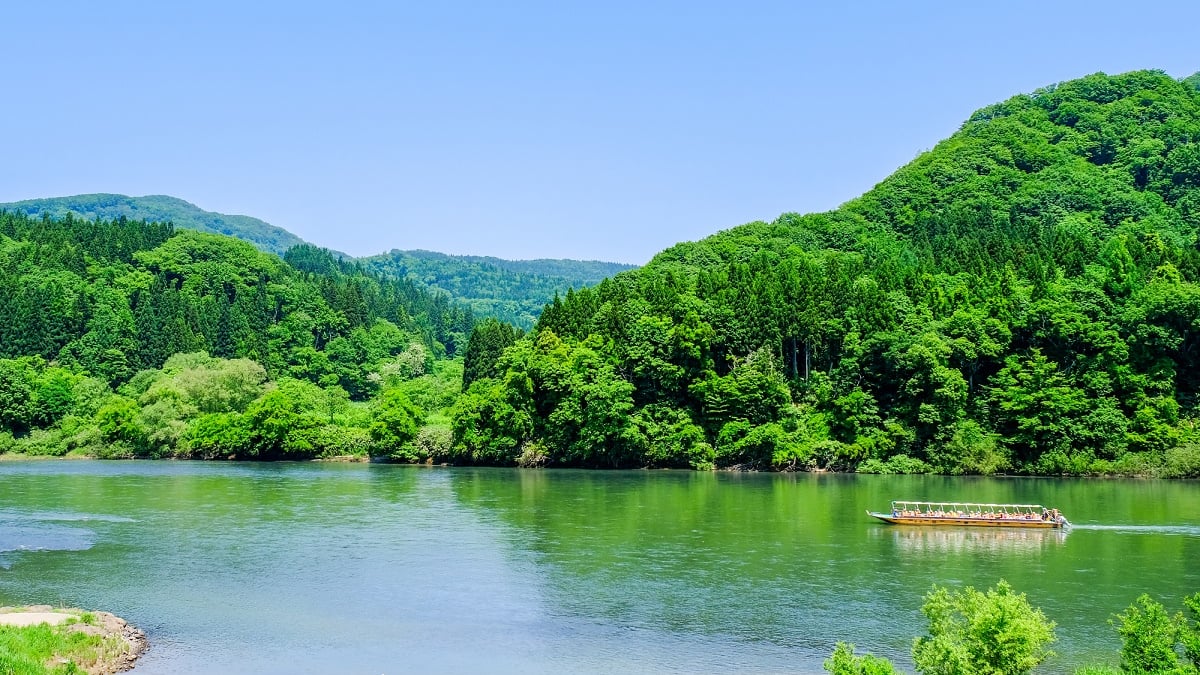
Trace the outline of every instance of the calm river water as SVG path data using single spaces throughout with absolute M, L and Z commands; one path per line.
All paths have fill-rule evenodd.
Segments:
M 223 673 L 578 672 L 816 672 L 839 639 L 910 666 L 910 643 L 924 628 L 921 599 L 933 583 L 987 587 L 1003 577 L 1058 623 L 1057 656 L 1041 672 L 1068 672 L 1083 663 L 1115 660 L 1119 642 L 1106 620 L 1146 591 L 1177 611 L 1182 595 L 1200 590 L 1200 482 L 646 472 L 543 471 L 330 464 L 248 464 L 168 462 L 0 462 L 0 605 L 46 603 L 110 610 L 145 629 L 153 645 L 135 674 Z M 873 522 L 863 511 L 885 509 L 892 498 L 1039 503 L 1060 507 L 1077 526 L 1068 532 L 902 528 Z

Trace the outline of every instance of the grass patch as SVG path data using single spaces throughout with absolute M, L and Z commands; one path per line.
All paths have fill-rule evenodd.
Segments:
M 85 634 L 63 626 L 52 626 L 41 624 L 27 627 L 0 626 L 0 673 L 15 675 L 72 675 L 86 672 L 77 664 L 91 664 L 96 662 L 104 650 L 105 640 L 102 636 Z

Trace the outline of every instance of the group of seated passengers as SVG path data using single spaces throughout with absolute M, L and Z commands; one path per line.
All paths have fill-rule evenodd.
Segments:
M 1039 516 L 1032 512 L 1019 513 L 999 512 L 992 511 L 988 512 L 974 511 L 970 512 L 955 510 L 944 511 L 940 509 L 934 509 L 926 511 L 904 509 L 906 510 L 893 511 L 893 516 L 906 517 L 946 517 L 996 519 L 1025 520 L 1038 520 Z M 1040 520 L 1050 520 L 1053 514 L 1051 510 L 1043 509 Z

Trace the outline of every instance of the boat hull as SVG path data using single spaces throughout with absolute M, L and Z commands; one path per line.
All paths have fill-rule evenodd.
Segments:
M 948 516 L 896 516 L 889 514 L 866 511 L 869 515 L 890 524 L 905 525 L 969 526 L 982 527 L 1010 527 L 1044 529 L 1060 529 L 1064 527 L 1064 523 L 1045 520 L 1009 518 L 1005 519 L 997 518 L 983 518 Z

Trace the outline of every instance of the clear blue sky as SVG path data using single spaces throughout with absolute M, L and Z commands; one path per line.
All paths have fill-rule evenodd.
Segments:
M 641 263 L 671 244 L 788 211 L 824 211 L 856 196 L 953 131 L 975 109 L 1018 93 L 1091 73 L 1157 68 L 1180 78 L 1200 69 L 1198 2 L 894 2 L 860 3 L 551 2 L 275 3 L 225 2 L 9 2 L 0 10 L 4 156 L 0 166 L 0 202 L 92 192 L 174 195 L 213 211 L 254 215 L 318 244 L 360 255 L 408 247 L 513 258 L 566 257 Z

